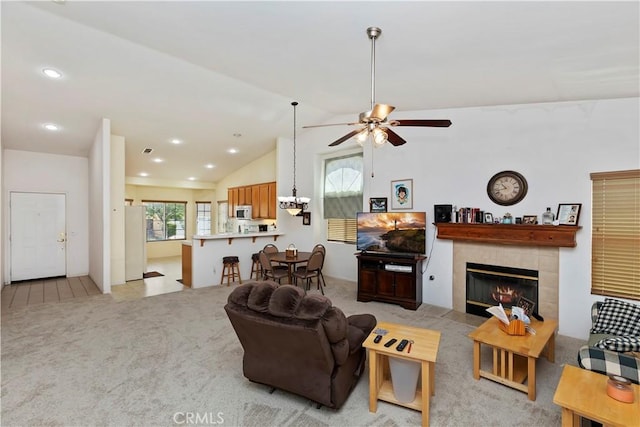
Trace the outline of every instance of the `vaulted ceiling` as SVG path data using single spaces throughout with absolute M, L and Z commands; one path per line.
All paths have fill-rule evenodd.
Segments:
M 341 115 L 356 115 L 370 108 L 370 44 L 365 28 L 378 25 L 383 31 L 376 45 L 376 100 L 396 106 L 397 112 L 464 107 L 640 96 L 640 35 L 638 2 L 567 2 L 391 1 L 245 2 L 98 2 L 2 2 L 2 148 L 87 156 L 101 118 L 111 119 L 112 133 L 126 137 L 126 176 L 147 172 L 150 180 L 183 183 L 190 176 L 201 182 L 214 182 L 274 149 L 277 136 L 292 137 L 292 101 L 298 101 L 298 126 L 321 123 Z M 46 66 L 59 70 L 63 77 L 55 81 L 45 78 L 41 72 Z M 42 129 L 45 122 L 62 126 L 56 133 Z M 298 132 L 299 143 L 303 143 L 307 131 Z M 183 141 L 179 146 L 169 143 L 174 137 Z M 153 148 L 151 156 L 142 154 L 143 148 Z M 238 154 L 229 154 L 226 149 L 237 148 Z M 347 132 L 337 128 L 336 138 Z

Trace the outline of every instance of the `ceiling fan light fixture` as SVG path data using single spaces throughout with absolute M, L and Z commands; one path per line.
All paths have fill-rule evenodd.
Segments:
M 372 132 L 375 145 L 377 147 L 384 145 L 388 140 L 388 135 L 385 131 L 380 128 L 376 127 Z
M 355 136 L 356 141 L 359 145 L 363 146 L 367 139 L 369 135 L 369 132 L 367 128 L 365 128 Z
M 430 120 L 422 119 L 396 120 L 388 120 L 388 115 L 395 110 L 394 106 L 386 104 L 380 104 L 376 103 L 375 91 L 375 68 L 376 39 L 381 35 L 382 31 L 379 27 L 368 27 L 366 32 L 371 42 L 371 107 L 369 111 L 359 113 L 359 118 L 357 123 L 343 123 L 327 124 L 308 126 L 302 126 L 307 128 L 342 125 L 357 125 L 361 128 L 350 132 L 329 144 L 330 148 L 336 146 L 352 138 L 361 146 L 363 147 L 370 134 L 372 137 L 372 145 L 376 148 L 383 145 L 387 142 L 394 146 L 404 145 L 407 141 L 392 130 L 390 126 L 435 127 L 447 127 L 451 126 L 451 121 L 443 119 Z

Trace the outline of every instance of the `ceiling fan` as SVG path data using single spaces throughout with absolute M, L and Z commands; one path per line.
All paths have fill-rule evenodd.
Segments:
M 358 122 L 333 124 L 302 126 L 306 128 L 345 125 L 359 125 L 359 128 L 352 131 L 328 145 L 331 146 L 336 146 L 349 139 L 355 137 L 357 142 L 361 144 L 371 135 L 375 145 L 379 146 L 388 141 L 395 146 L 403 145 L 407 142 L 389 127 L 394 126 L 435 127 L 448 127 L 452 124 L 450 120 L 431 120 L 425 119 L 387 120 L 388 115 L 396 108 L 390 105 L 375 103 L 375 42 L 382 32 L 381 28 L 375 27 L 369 27 L 366 31 L 368 36 L 371 41 L 371 110 L 360 113 Z

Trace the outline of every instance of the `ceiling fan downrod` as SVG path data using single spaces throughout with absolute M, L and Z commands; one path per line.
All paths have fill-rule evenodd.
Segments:
M 379 27 L 369 27 L 366 31 L 368 36 L 371 40 L 371 104 L 370 109 L 373 110 L 375 103 L 375 44 L 376 40 L 380 35 L 382 31 Z

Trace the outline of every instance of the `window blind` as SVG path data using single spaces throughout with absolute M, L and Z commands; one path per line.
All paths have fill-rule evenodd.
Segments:
M 356 222 L 357 212 L 362 210 L 363 186 L 363 159 L 362 152 L 325 160 L 324 169 L 324 181 L 323 196 L 324 216 L 327 220 L 327 240 L 355 244 L 357 239 Z
M 592 173 L 592 280 L 591 293 L 594 294 L 640 300 L 640 170 Z
M 357 223 L 356 219 L 348 219 L 328 218 L 328 231 L 327 240 L 332 241 L 336 241 L 355 244 L 357 235 Z

